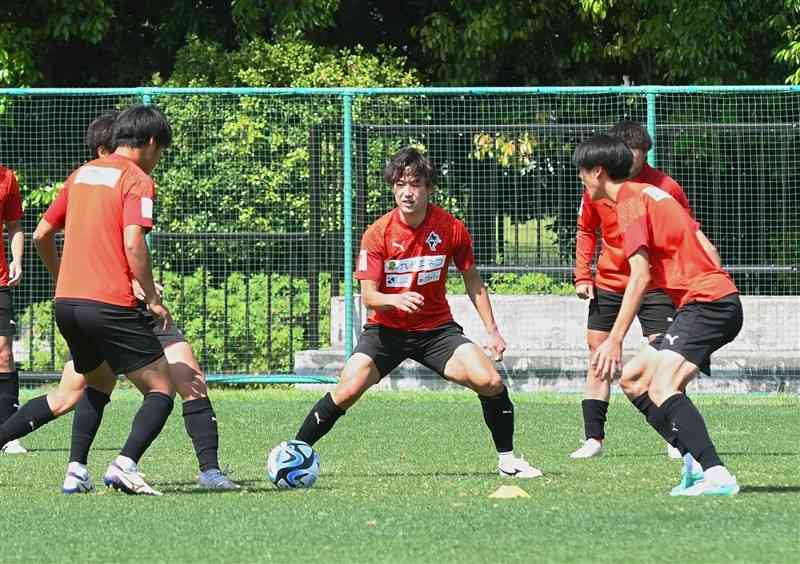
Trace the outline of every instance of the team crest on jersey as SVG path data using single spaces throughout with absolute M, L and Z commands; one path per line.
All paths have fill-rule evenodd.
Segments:
M 441 237 L 434 231 L 430 232 L 430 233 L 425 241 L 429 247 L 431 251 L 436 251 L 437 246 L 442 243 Z

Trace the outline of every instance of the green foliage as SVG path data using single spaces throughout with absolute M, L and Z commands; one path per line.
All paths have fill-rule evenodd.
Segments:
M 574 285 L 567 283 L 558 282 L 548 275 L 541 273 L 491 273 L 484 281 L 490 293 L 497 295 L 552 295 L 569 296 L 574 295 Z M 466 292 L 462 277 L 453 275 L 447 278 L 447 294 L 462 294 Z

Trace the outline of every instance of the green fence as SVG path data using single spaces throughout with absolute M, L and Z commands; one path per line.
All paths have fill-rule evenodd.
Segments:
M 63 179 L 89 157 L 82 141 L 87 124 L 102 111 L 140 101 L 159 104 L 174 125 L 175 141 L 154 173 L 158 185 L 157 226 L 151 239 L 157 274 L 166 286 L 166 299 L 207 372 L 233 378 L 255 375 L 279 380 L 292 373 L 294 352 L 329 345 L 331 299 L 353 293 L 353 259 L 364 228 L 393 205 L 380 173 L 386 158 L 403 144 L 422 146 L 440 170 L 437 200 L 465 220 L 473 235 L 478 262 L 487 279 L 505 288 L 532 274 L 542 278 L 544 288 L 570 282 L 574 255 L 575 218 L 582 190 L 569 158 L 576 143 L 626 117 L 647 125 L 656 143 L 648 158 L 682 183 L 703 229 L 717 246 L 744 294 L 800 295 L 800 167 L 800 89 L 788 86 L 752 87 L 433 88 L 429 89 L 160 89 L 0 89 L 0 162 L 18 172 L 26 205 L 26 231 L 30 233 Z M 28 245 L 24 283 L 14 294 L 20 331 L 16 349 L 25 371 L 47 373 L 59 370 L 67 351 L 53 327 L 50 279 Z M 345 331 L 345 354 L 352 349 L 352 331 Z M 353 327 L 352 311 L 345 311 L 347 327 Z

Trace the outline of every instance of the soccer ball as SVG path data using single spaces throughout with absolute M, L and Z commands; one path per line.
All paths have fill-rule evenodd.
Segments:
M 316 482 L 320 469 L 320 458 L 310 445 L 303 441 L 295 440 L 290 440 L 281 443 L 272 449 L 267 459 L 267 478 L 279 489 L 310 488 Z

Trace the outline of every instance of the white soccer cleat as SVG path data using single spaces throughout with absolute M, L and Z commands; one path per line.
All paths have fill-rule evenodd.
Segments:
M 1 447 L 0 451 L 6 454 L 23 454 L 28 453 L 28 450 L 22 446 L 19 440 L 12 440 Z
M 95 487 L 85 466 L 76 462 L 71 462 L 68 467 L 62 488 L 62 493 L 68 494 L 94 493 Z
M 580 448 L 570 454 L 570 459 L 583 459 L 602 456 L 603 448 L 602 442 L 592 438 L 591 438 L 586 440 Z
M 517 457 L 511 456 L 498 464 L 498 471 L 501 477 L 528 478 L 535 478 L 543 475 L 542 471 L 532 466 L 522 457 Z
M 682 459 L 682 456 L 679 450 L 673 446 L 669 444 L 667 444 L 667 454 L 670 459 Z
M 162 494 L 148 485 L 143 478 L 143 474 L 140 473 L 136 464 L 132 463 L 126 467 L 116 461 L 110 464 L 104 477 L 104 482 L 106 486 L 123 492 L 130 495 L 142 495 L 161 496 Z
M 740 490 L 736 477 L 729 472 L 724 466 L 716 466 L 705 470 L 702 478 L 689 487 L 671 495 L 688 496 L 735 496 Z

